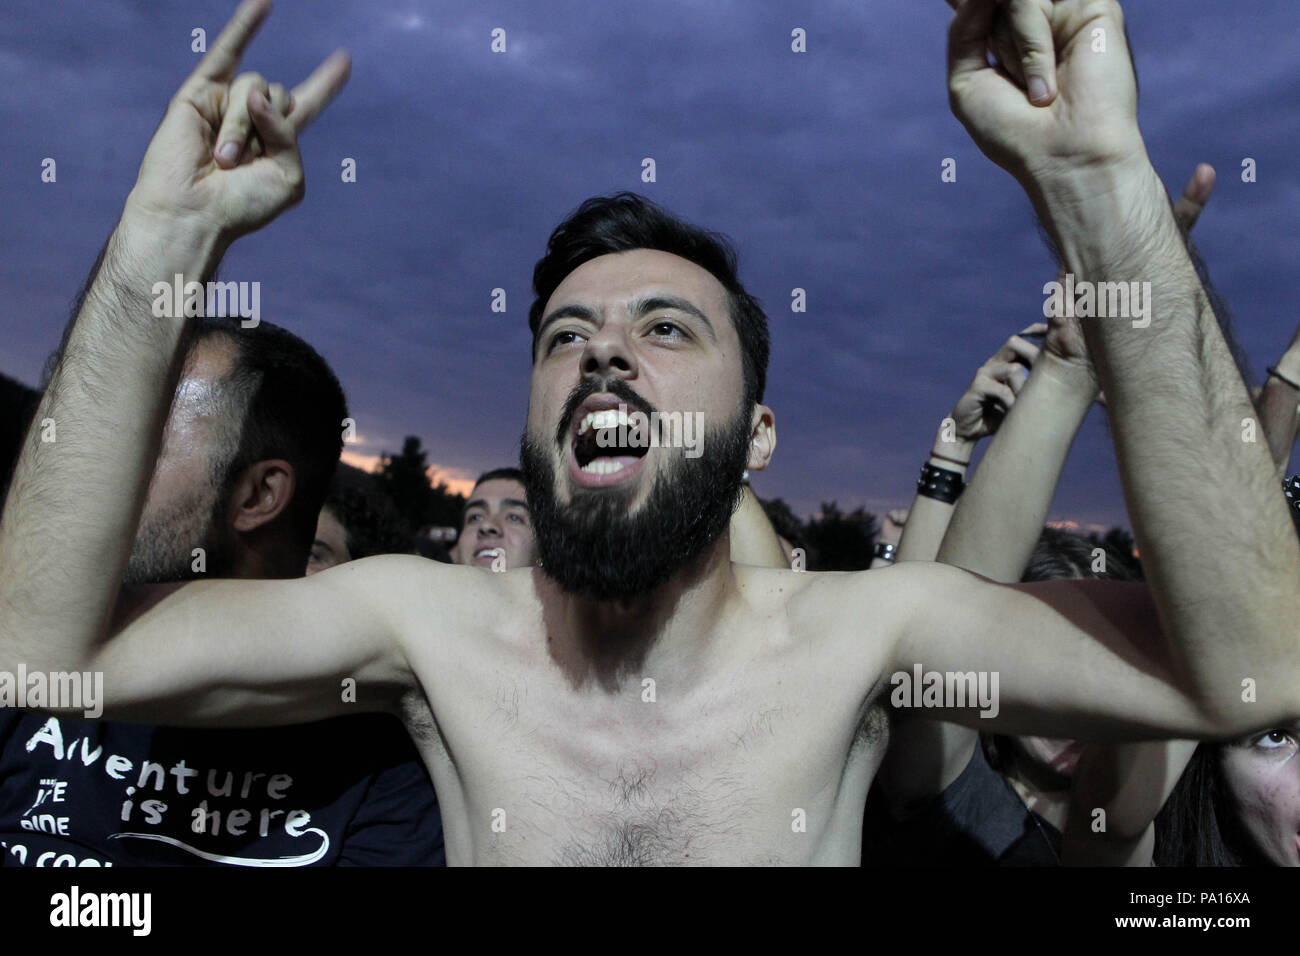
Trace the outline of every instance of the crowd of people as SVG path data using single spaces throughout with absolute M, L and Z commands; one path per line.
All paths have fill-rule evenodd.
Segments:
M 1228 318 L 1188 237 L 1215 186 L 1214 169 L 1202 163 L 1173 204 L 1148 165 L 1137 128 L 1135 86 L 1117 4 L 1068 0 L 1010 25 L 1018 40 L 1074 57 L 1072 72 L 1007 55 L 990 1 L 960 4 L 949 41 L 953 108 L 983 149 L 1027 186 L 1067 275 L 1152 278 L 1151 324 L 1058 313 L 1005 339 L 939 424 L 910 505 L 888 514 L 867 572 L 826 572 L 798 523 L 750 490 L 776 455 L 776 414 L 763 403 L 770 345 L 765 315 L 741 283 L 727 242 L 630 192 L 588 200 L 553 231 L 534 273 L 532 384 L 520 463 L 483 472 L 467 498 L 455 546 L 431 561 L 376 477 L 339 463 L 347 401 L 333 371 L 305 340 L 272 323 L 199 316 L 152 317 L 145 296 L 155 274 L 209 278 L 225 247 L 302 197 L 297 137 L 345 83 L 347 59 L 334 56 L 293 93 L 237 67 L 267 5 L 248 0 L 178 94 L 150 146 L 120 223 L 89 279 L 15 455 L 0 531 L 0 672 L 102 672 L 104 716 L 90 719 L 66 702 L 0 710 L 0 866 L 453 864 L 1300 865 L 1300 479 L 1285 477 L 1300 409 L 1300 331 L 1257 389 L 1248 387 Z M 1045 525 L 1076 432 L 1094 403 L 1105 404 L 1140 554 Z M 629 412 L 699 411 L 708 425 L 701 453 L 628 439 Z M 1108 57 L 1075 42 L 1083 6 L 1116 30 Z M 981 698 L 952 700 L 952 678 L 969 674 Z M 1179 463 L 1167 433 L 1199 460 Z M 1262 443 L 1242 438 L 1243 421 L 1257 422 Z

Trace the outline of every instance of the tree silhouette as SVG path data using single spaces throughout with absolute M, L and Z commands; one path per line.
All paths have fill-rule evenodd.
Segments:
M 427 452 L 418 436 L 406 436 L 400 453 L 393 455 L 384 452 L 378 476 L 385 485 L 402 515 L 412 527 L 417 529 L 431 525 L 450 527 L 459 527 L 465 501 L 464 496 L 451 493 L 443 481 L 433 486 L 428 476 Z

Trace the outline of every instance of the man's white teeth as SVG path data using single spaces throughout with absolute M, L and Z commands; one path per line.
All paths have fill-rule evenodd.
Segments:
M 484 548 L 476 552 L 474 556 L 475 558 L 486 557 L 492 557 L 494 558 L 504 553 L 502 549 L 496 548 Z
M 628 425 L 628 415 L 623 409 L 605 409 L 597 411 L 588 412 L 581 421 L 577 433 L 580 437 L 592 428 L 600 429 L 613 428 Z
M 585 414 L 578 427 L 577 435 L 581 437 L 593 429 L 600 430 L 629 426 L 629 417 L 624 407 L 591 411 Z M 583 472 L 595 475 L 610 475 L 621 471 L 627 466 L 621 462 L 602 457 L 598 457 L 580 467 Z
M 581 467 L 581 470 L 586 473 L 603 475 L 616 473 L 624 469 L 625 465 L 621 462 L 603 458 L 598 458 Z

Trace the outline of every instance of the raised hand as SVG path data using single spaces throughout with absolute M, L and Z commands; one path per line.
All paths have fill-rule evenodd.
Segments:
M 980 368 L 970 386 L 954 407 L 952 417 L 956 425 L 956 435 L 960 441 L 974 442 L 995 432 L 1024 384 L 1026 371 L 1037 358 L 1040 349 L 1022 336 L 1040 334 L 1047 330 L 1046 324 L 1038 323 L 1013 336 Z
M 951 106 L 984 153 L 1027 185 L 1112 164 L 1145 163 L 1146 156 L 1137 123 L 1135 79 L 1118 3 L 1108 0 L 967 0 L 958 6 L 949 34 L 949 86 Z M 997 34 L 998 16 L 1005 16 L 1018 58 L 1015 63 L 990 66 L 987 53 L 992 47 L 1000 59 L 1009 56 L 1006 40 Z M 1015 77 L 1024 77 L 1023 88 Z
M 269 12 L 270 0 L 244 0 L 194 71 L 176 93 L 144 157 L 128 206 L 143 216 L 185 221 L 227 243 L 264 225 L 304 196 L 305 180 L 296 138 L 344 87 L 351 69 L 347 51 L 337 50 L 291 93 L 253 73 L 236 74 L 246 47 Z

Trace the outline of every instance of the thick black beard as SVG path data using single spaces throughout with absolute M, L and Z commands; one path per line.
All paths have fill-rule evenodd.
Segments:
M 747 460 L 751 428 L 749 416 L 743 412 L 716 432 L 707 432 L 700 457 L 687 459 L 683 449 L 656 449 L 657 454 L 676 455 L 669 470 L 659 475 L 643 507 L 629 515 L 628 510 L 634 488 L 579 489 L 566 507 L 558 504 L 551 456 L 525 433 L 521 443 L 521 462 L 541 569 L 566 591 L 600 602 L 626 602 L 648 595 L 683 570 L 692 566 L 725 530 L 740 499 L 742 479 Z M 627 396 L 613 382 L 607 390 L 648 411 L 640 396 Z M 596 389 L 587 389 L 569 402 L 573 408 Z M 566 433 L 572 412 L 564 417 Z

